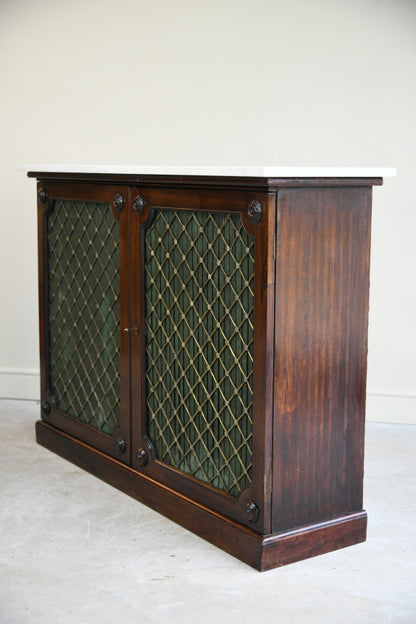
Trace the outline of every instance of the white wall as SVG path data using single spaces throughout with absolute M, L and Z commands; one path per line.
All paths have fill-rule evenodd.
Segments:
M 416 97 L 416 1 L 410 0 L 121 0 L 0 0 L 1 133 L 0 288 L 0 396 L 38 397 L 38 369 L 35 183 L 16 170 L 21 163 L 202 164 L 221 165 L 244 164 L 397 166 L 399 176 L 374 191 L 374 209 L 368 368 L 369 418 L 416 421 L 415 233 Z M 397 414 L 394 407 L 383 414 L 383 396 L 400 396 L 407 406 Z

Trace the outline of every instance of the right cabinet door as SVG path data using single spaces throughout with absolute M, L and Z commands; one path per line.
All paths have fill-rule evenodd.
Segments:
M 273 250 L 274 196 L 233 191 L 141 188 L 132 194 L 132 307 L 134 324 L 140 328 L 133 340 L 132 357 L 132 466 L 157 480 L 262 532 L 267 531 L 270 523 L 270 511 L 265 488 L 270 468 L 266 458 L 270 420 L 268 395 L 272 379 L 267 376 L 268 362 L 273 360 L 271 335 L 274 286 Z

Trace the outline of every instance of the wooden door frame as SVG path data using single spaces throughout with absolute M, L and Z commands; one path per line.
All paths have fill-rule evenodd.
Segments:
M 105 433 L 60 410 L 51 391 L 49 357 L 49 334 L 48 319 L 49 315 L 48 294 L 48 247 L 47 226 L 48 216 L 53 209 L 56 200 L 65 200 L 89 202 L 105 202 L 109 204 L 114 218 L 119 222 L 120 242 L 120 267 L 128 267 L 128 255 L 129 241 L 127 208 L 129 188 L 118 185 L 104 185 L 80 182 L 76 184 L 69 182 L 43 181 L 38 183 L 38 251 L 39 273 L 39 316 L 40 338 L 41 400 L 41 414 L 44 421 L 78 438 L 125 463 L 130 463 L 131 452 L 130 437 L 130 360 L 128 335 L 122 331 L 123 326 L 129 326 L 129 282 L 128 269 L 120 269 L 120 360 L 121 364 L 120 377 L 121 394 L 120 399 L 120 424 L 111 435 Z

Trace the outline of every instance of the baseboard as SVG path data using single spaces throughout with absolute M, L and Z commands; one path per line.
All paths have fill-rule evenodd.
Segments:
M 416 395 L 402 395 L 389 392 L 384 393 L 381 391 L 379 392 L 368 392 L 366 404 L 366 418 L 367 422 L 371 422 L 416 425 Z
M 9 368 L 2 367 L 0 370 L 0 398 L 39 400 L 40 394 L 40 374 L 38 369 L 31 369 Z
M 367 394 L 366 419 L 368 422 L 372 422 L 416 425 L 416 395 L 408 394 L 401 394 L 389 392 L 369 390 Z M 0 398 L 39 400 L 40 388 L 40 377 L 39 370 L 35 369 L 28 369 L 6 368 L 4 367 L 0 369 Z

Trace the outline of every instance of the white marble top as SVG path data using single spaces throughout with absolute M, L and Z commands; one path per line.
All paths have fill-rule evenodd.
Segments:
M 229 167 L 203 166 L 182 166 L 118 165 L 97 165 L 31 164 L 20 167 L 22 171 L 53 173 L 108 174 L 151 175 L 170 175 L 221 176 L 256 177 L 278 178 L 333 177 L 394 177 L 397 169 L 381 167 L 325 167 L 313 166 L 309 167 L 255 166 L 233 166 Z

